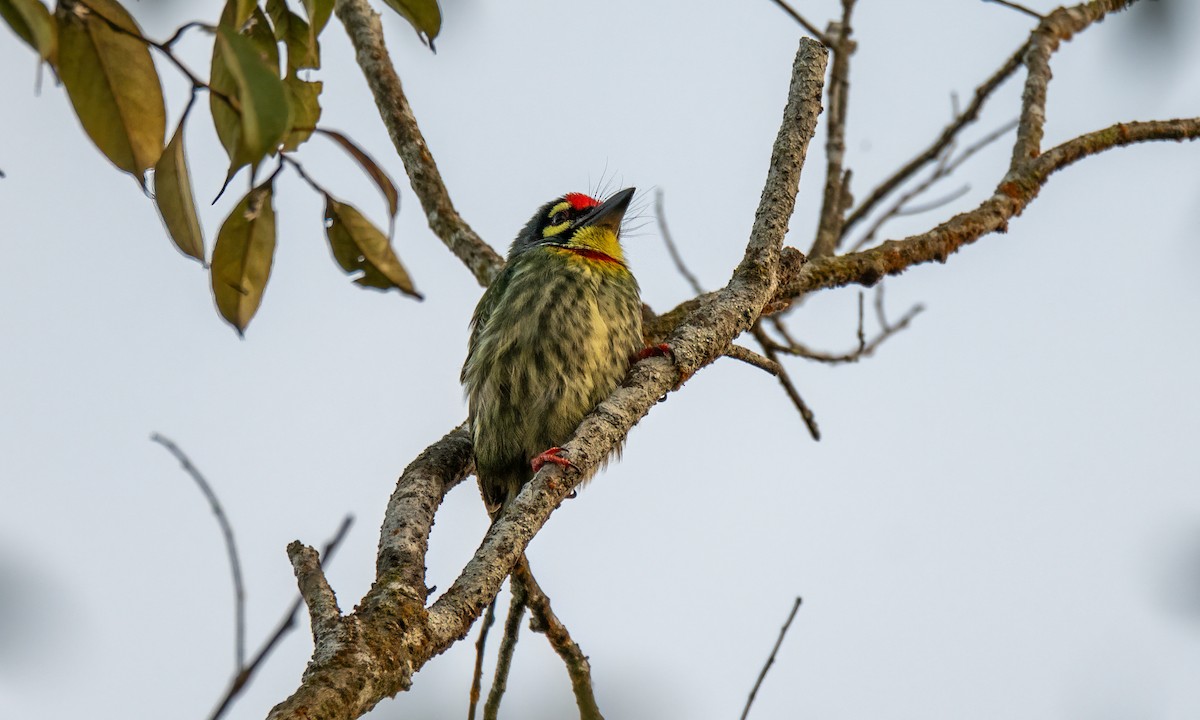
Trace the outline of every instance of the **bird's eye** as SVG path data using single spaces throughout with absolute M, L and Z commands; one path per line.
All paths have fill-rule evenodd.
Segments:
M 550 225 L 555 226 L 563 224 L 569 220 L 567 212 L 564 210 L 556 213 L 550 218 Z

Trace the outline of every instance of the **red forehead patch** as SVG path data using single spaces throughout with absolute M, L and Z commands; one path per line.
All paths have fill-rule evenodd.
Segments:
M 577 211 L 593 208 L 600 204 L 597 200 L 587 195 L 580 193 L 568 193 L 563 197 Z

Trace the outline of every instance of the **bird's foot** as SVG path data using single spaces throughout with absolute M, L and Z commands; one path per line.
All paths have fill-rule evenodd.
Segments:
M 645 347 L 636 354 L 635 361 L 640 361 L 651 357 L 668 356 L 674 361 L 674 353 L 671 347 L 666 343 L 661 343 L 657 345 Z
M 536 473 L 547 463 L 553 463 L 566 468 L 574 467 L 573 463 L 565 457 L 561 457 L 561 453 L 565 452 L 563 448 L 557 447 L 552 447 L 531 459 L 531 468 Z

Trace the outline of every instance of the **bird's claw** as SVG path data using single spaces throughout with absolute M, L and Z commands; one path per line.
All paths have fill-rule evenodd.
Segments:
M 552 447 L 531 459 L 531 468 L 536 474 L 547 463 L 551 463 L 559 465 L 565 468 L 574 468 L 573 463 L 565 457 L 561 457 L 561 453 L 565 452 L 563 448 L 557 447 Z

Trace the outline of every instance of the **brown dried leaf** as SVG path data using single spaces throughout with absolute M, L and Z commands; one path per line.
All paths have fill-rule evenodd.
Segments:
M 274 210 L 272 204 L 272 187 L 270 180 L 250 191 L 236 206 L 219 231 L 212 256 L 211 277 L 214 296 L 220 315 L 242 335 L 258 309 L 271 271 L 276 240 Z
M 393 219 L 399 211 L 399 199 L 398 192 L 394 184 L 377 163 L 346 136 L 339 132 L 322 128 L 317 131 L 335 141 L 355 159 L 376 184 L 387 200 L 390 215 Z
M 354 207 L 340 202 L 326 195 L 326 219 L 327 235 L 335 260 L 347 274 L 361 273 L 353 282 L 362 286 L 386 290 L 394 287 L 404 293 L 419 299 L 423 297 L 416 290 L 406 270 L 400 262 L 385 235 L 371 223 Z
M 162 153 L 165 133 L 165 112 L 160 80 L 146 45 L 140 39 L 141 31 L 130 15 L 114 0 L 88 0 L 88 6 L 63 3 L 58 8 L 59 31 L 58 70 L 76 112 L 86 132 L 101 151 L 119 168 L 131 174 L 145 187 L 145 171 L 154 165 Z
M 204 263 L 204 249 L 203 238 L 196 210 L 190 175 L 183 143 L 183 123 L 181 122 L 155 168 L 155 202 L 170 236 L 177 248 L 186 255 Z

